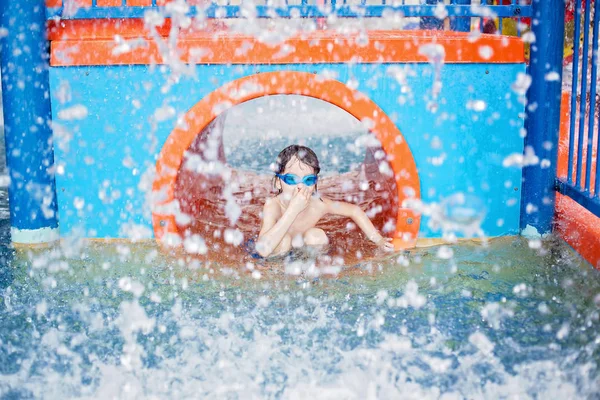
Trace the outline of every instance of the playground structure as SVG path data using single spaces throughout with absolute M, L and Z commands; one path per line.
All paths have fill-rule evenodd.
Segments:
M 381 230 L 391 218 L 394 228 L 389 233 L 398 248 L 407 248 L 443 237 L 436 216 L 416 207 L 466 192 L 482 200 L 488 213 L 481 226 L 487 236 L 515 235 L 524 230 L 545 233 L 552 231 L 556 189 L 562 193 L 557 203 L 557 231 L 594 266 L 600 265 L 600 247 L 597 154 L 597 140 L 594 132 L 595 86 L 590 89 L 592 104 L 579 110 L 577 146 L 575 136 L 576 95 L 571 97 L 571 129 L 563 129 L 563 135 L 571 135 L 566 169 L 558 160 L 558 131 L 569 95 L 561 95 L 564 7 L 558 0 L 473 7 L 469 1 L 454 1 L 445 8 L 453 31 L 438 30 L 357 32 L 348 34 L 328 30 L 297 33 L 274 44 L 207 24 L 205 20 L 248 17 L 243 6 L 207 4 L 187 8 L 183 14 L 202 20 L 201 28 L 177 26 L 179 16 L 159 1 L 94 1 L 72 9 L 53 2 L 28 9 L 12 1 L 2 5 L 2 24 L 9 32 L 2 40 L 2 67 L 7 156 L 11 177 L 10 195 L 12 238 L 15 243 L 41 243 L 72 234 L 93 238 L 142 238 L 152 236 L 164 243 L 179 245 L 203 229 L 177 218 L 193 210 L 200 215 L 215 197 L 184 211 L 184 194 L 200 198 L 208 186 L 194 187 L 184 181 L 186 158 L 216 118 L 228 108 L 265 95 L 292 94 L 314 97 L 335 104 L 366 124 L 385 154 L 373 182 L 385 182 L 387 196 L 370 200 L 384 208 L 376 224 Z M 435 0 L 424 5 L 309 4 L 304 1 L 279 7 L 256 5 L 251 17 L 314 18 L 379 18 L 397 13 L 423 19 L 427 28 L 439 23 L 439 8 Z M 526 62 L 523 39 L 495 34 L 471 35 L 470 17 L 536 18 L 529 66 Z M 233 196 L 242 216 L 230 219 L 222 206 L 210 211 L 219 231 L 238 230 L 245 239 L 257 232 L 236 226 L 246 215 L 257 215 L 259 195 L 244 203 L 249 187 L 242 186 Z M 205 174 L 200 176 L 218 191 L 218 200 L 223 201 L 224 177 Z M 598 54 L 598 12 L 594 12 L 594 31 L 582 46 L 585 55 L 590 42 Z M 171 17 L 150 26 L 141 19 L 156 10 Z M 577 22 L 583 14 L 588 27 L 592 13 L 589 1 L 584 11 L 578 5 Z M 240 241 L 225 243 L 232 257 L 239 252 Z M 398 101 L 408 86 L 415 96 L 404 102 Z M 50 67 L 40 69 L 48 43 Z M 442 152 L 430 143 L 437 136 L 445 145 Z M 592 83 L 596 78 L 596 54 L 590 67 Z M 390 169 L 389 180 L 382 171 L 382 162 Z M 177 30 L 176 45 L 166 38 Z M 14 52 L 25 47 L 42 51 Z M 246 221 L 247 226 L 256 226 L 256 218 Z M 576 171 L 576 182 L 566 171 Z M 576 73 L 573 92 L 577 93 Z M 22 29 L 34 25 L 40 29 Z

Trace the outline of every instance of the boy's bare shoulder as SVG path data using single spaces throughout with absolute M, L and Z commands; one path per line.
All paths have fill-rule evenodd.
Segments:
M 332 200 L 331 200 L 326 197 L 322 196 L 317 196 L 319 197 L 314 197 L 311 202 L 313 204 L 320 208 L 328 209 L 331 205 L 332 204 Z
M 325 209 L 327 213 L 331 213 L 341 215 L 350 216 L 354 212 L 356 207 L 354 204 L 342 201 L 338 201 L 322 197 L 322 201 L 321 203 Z
M 281 213 L 281 208 L 279 202 L 276 197 L 270 197 L 265 200 L 265 203 L 263 209 L 264 212 L 279 214 Z
M 278 202 L 276 197 L 270 197 L 265 200 L 264 207 L 266 209 L 272 209 L 279 208 L 279 202 Z
M 333 201 L 328 198 L 324 196 L 320 195 L 317 197 L 316 198 L 317 200 L 322 202 L 326 204 L 329 204 Z

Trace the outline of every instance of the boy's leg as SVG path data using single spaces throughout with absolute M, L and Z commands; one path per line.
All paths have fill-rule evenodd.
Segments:
M 292 246 L 292 240 L 290 235 L 286 234 L 283 238 L 279 244 L 274 250 L 273 252 L 269 257 L 277 256 L 285 254 L 287 254 L 290 250 Z
M 329 244 L 329 240 L 327 236 L 323 230 L 318 228 L 311 228 L 306 231 L 303 236 L 304 241 L 305 245 L 310 246 L 325 246 Z

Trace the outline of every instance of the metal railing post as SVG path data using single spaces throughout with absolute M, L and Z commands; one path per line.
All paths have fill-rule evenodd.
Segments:
M 525 229 L 528 225 L 536 228 L 539 233 L 551 232 L 554 211 L 555 183 L 560 116 L 560 112 L 565 8 L 564 0 L 532 0 L 532 31 L 536 40 L 531 46 L 529 72 L 532 78 L 532 83 L 527 93 L 528 103 L 526 110 L 526 121 L 527 135 L 525 139 L 525 146 L 530 146 L 540 160 L 540 164 L 523 167 L 523 188 L 521 206 L 521 229 Z

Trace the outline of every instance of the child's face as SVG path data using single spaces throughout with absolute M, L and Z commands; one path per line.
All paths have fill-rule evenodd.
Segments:
M 310 166 L 304 163 L 297 158 L 296 157 L 292 157 L 284 169 L 283 174 L 293 174 L 301 178 L 302 178 L 308 175 L 314 174 L 314 169 Z M 308 186 L 304 185 L 302 182 L 296 185 L 288 185 L 280 179 L 279 179 L 282 189 L 282 193 L 285 199 L 290 200 L 296 191 L 305 187 L 308 187 L 312 194 L 314 192 L 316 185 Z

